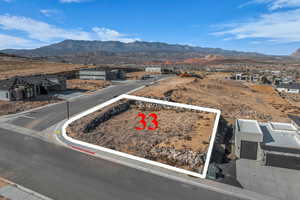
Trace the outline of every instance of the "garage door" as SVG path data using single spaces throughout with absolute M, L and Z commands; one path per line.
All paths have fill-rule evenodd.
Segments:
M 266 156 L 266 165 L 269 166 L 279 167 L 284 168 L 300 170 L 300 157 L 286 156 L 282 155 L 272 154 L 268 153 Z
M 256 142 L 245 141 L 241 141 L 241 148 L 240 157 L 246 159 L 256 160 L 257 158 L 257 153 L 258 143 Z

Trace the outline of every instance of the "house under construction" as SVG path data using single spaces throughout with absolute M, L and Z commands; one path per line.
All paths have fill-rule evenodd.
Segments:
M 4 80 L 0 80 L 0 100 L 12 101 L 30 99 L 40 95 L 47 94 L 50 92 L 54 91 L 58 91 L 65 90 L 66 88 L 66 80 L 64 77 L 60 77 L 55 75 L 36 75 L 38 76 L 34 76 L 20 77 L 19 76 Z

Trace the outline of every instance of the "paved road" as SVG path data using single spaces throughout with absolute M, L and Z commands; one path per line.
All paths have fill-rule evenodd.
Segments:
M 239 198 L 215 192 L 202 188 L 189 185 L 127 167 L 114 163 L 77 152 L 64 147 L 42 141 L 38 139 L 9 131 L 0 128 L 0 175 L 26 187 L 57 200 L 103 200 L 116 200 L 120 199 L 125 200 L 157 200 L 161 199 L 166 200 L 187 200 L 192 199 L 215 200 L 234 200 Z
M 16 118 L 10 122 L 15 125 L 20 126 L 38 131 L 41 131 L 67 118 L 67 108 L 65 103 L 59 104 L 37 110 L 33 111 L 34 112 L 27 113 L 25 117 L 21 115 L 20 117 Z M 71 115 L 73 115 L 84 111 L 90 108 L 108 100 L 114 97 L 128 92 L 141 86 L 148 84 L 154 80 L 149 78 L 149 80 L 133 82 L 134 83 L 129 83 L 117 85 L 113 85 L 112 87 L 106 88 L 100 91 L 93 95 L 88 95 L 75 99 L 70 102 L 70 111 Z M 165 78 L 163 76 L 159 78 Z

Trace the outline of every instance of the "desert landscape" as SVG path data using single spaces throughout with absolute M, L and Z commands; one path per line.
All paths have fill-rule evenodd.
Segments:
M 83 141 L 137 156 L 160 162 L 192 171 L 201 172 L 203 166 L 209 143 L 215 118 L 215 114 L 206 112 L 191 110 L 169 106 L 135 101 L 130 103 L 126 102 L 116 103 L 106 108 L 86 116 L 76 121 L 70 125 L 67 131 L 69 136 Z M 151 113 L 155 113 L 157 117 L 158 127 L 154 130 L 136 130 L 136 127 L 140 127 L 138 115 L 140 112 L 147 116 Z M 151 120 L 147 120 L 147 127 L 153 127 Z M 118 112 L 109 117 L 104 117 L 111 112 Z M 129 108 L 122 109 L 126 104 Z
M 295 102 L 289 101 L 281 97 L 279 93 L 271 86 L 267 85 L 259 85 L 251 83 L 225 79 L 230 75 L 227 73 L 212 73 L 207 75 L 204 79 L 175 77 L 161 82 L 156 85 L 150 86 L 134 93 L 134 95 L 151 97 L 156 98 L 164 98 L 168 100 L 183 103 L 206 107 L 216 108 L 222 110 L 222 116 L 231 123 L 237 118 L 254 119 L 261 121 L 270 121 L 287 122 L 287 114 L 300 114 L 300 107 Z

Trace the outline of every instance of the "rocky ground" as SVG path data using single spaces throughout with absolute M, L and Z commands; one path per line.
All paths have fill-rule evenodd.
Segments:
M 215 114 L 211 113 L 174 108 L 164 108 L 152 104 L 147 106 L 143 105 L 131 105 L 129 109 L 101 123 L 95 128 L 86 132 L 86 125 L 90 123 L 102 113 L 107 111 L 100 111 L 87 116 L 71 124 L 68 133 L 71 137 L 102 146 L 131 154 L 137 156 L 157 161 L 174 166 L 194 171 L 202 171 L 204 158 L 207 151 L 215 117 Z M 155 130 L 136 130 L 135 127 L 141 127 L 139 120 L 138 113 L 143 113 L 147 116 L 151 113 L 155 113 L 158 117 L 158 128 Z M 147 120 L 147 127 L 155 126 L 151 122 L 151 117 Z
M 100 89 L 108 86 L 112 84 L 111 83 L 110 81 L 100 80 L 86 80 L 74 79 L 70 79 L 72 80 L 67 80 L 67 88 L 70 89 L 83 90 L 92 91 Z
M 40 74 L 48 74 L 65 73 L 70 71 L 77 70 L 83 68 L 93 68 L 96 66 L 90 66 L 75 64 L 58 63 L 45 61 L 41 60 L 34 60 L 32 59 L 15 56 L 8 55 L 4 54 L 0 54 L 0 79 L 5 79 L 16 76 L 24 76 Z
M 271 86 L 263 85 L 257 85 L 250 83 L 231 80 L 227 80 L 228 74 L 214 73 L 201 80 L 202 79 L 176 77 L 163 81 L 159 84 L 148 87 L 134 93 L 134 95 L 143 96 L 150 96 L 162 98 L 167 98 L 172 101 L 220 109 L 224 118 L 232 124 L 236 118 L 255 119 L 261 121 L 271 121 L 286 122 L 288 121 L 287 114 L 300 114 L 300 107 L 290 101 L 288 101 L 280 96 L 278 92 Z
M 39 107 L 49 104 L 54 103 L 61 101 L 61 100 L 44 96 L 41 96 L 32 101 L 4 101 L 0 100 L 0 116 L 5 115 L 12 114 L 28 110 Z
M 154 73 L 142 71 L 137 71 L 139 72 L 131 72 L 126 74 L 126 78 L 129 80 L 141 80 L 143 76 L 148 75 L 155 75 L 159 73 Z

